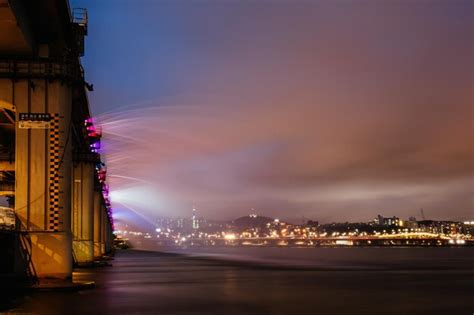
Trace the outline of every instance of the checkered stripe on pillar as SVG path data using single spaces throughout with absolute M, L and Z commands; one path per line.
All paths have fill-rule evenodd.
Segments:
M 60 176 L 59 178 L 60 160 L 60 147 L 59 114 L 52 114 L 51 117 L 50 133 L 49 154 L 49 224 L 49 230 L 54 231 L 59 231 L 60 220 L 59 213 L 60 206 L 59 201 L 60 188 L 59 184 Z

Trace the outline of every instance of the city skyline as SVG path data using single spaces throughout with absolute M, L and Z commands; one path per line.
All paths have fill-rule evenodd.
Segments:
M 474 217 L 470 216 L 463 218 L 453 218 L 448 216 L 442 217 L 430 217 L 429 213 L 425 214 L 425 210 L 423 208 L 417 209 L 418 211 L 409 216 L 405 217 L 399 216 L 399 213 L 393 212 L 379 211 L 371 216 L 365 217 L 350 221 L 343 218 L 339 220 L 328 220 L 330 221 L 321 220 L 316 216 L 308 217 L 304 216 L 300 217 L 276 217 L 268 216 L 260 212 L 253 208 L 246 214 L 240 216 L 216 219 L 212 215 L 208 216 L 201 215 L 198 208 L 194 205 L 193 206 L 192 211 L 186 215 L 175 215 L 161 216 L 159 215 L 142 222 L 145 222 L 152 226 L 159 220 L 163 219 L 168 220 L 186 220 L 193 226 L 195 226 L 195 220 L 205 220 L 211 222 L 222 222 L 220 223 L 232 222 L 237 219 L 248 217 L 265 217 L 293 224 L 300 224 L 303 222 L 314 221 L 322 224 L 341 223 L 364 223 L 377 221 L 381 218 L 396 218 L 403 221 L 408 221 L 412 220 L 421 221 L 450 221 L 464 223 L 469 222 L 473 222 Z M 121 226 L 127 225 L 127 222 L 121 222 Z

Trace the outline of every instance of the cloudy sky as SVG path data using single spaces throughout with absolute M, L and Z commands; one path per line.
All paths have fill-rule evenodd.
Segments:
M 322 221 L 365 221 L 377 215 L 419 216 L 420 207 L 429 218 L 474 219 L 474 131 L 473 127 L 474 81 L 474 5 L 472 1 L 289 1 L 283 0 L 231 1 L 71 0 L 72 7 L 88 7 L 90 20 L 84 62 L 87 80 L 94 84 L 95 91 L 90 94 L 91 106 L 103 126 L 105 154 L 117 220 L 133 220 L 133 212 L 150 219 L 160 216 L 189 216 L 194 201 L 200 214 L 208 218 L 229 219 L 252 212 L 291 219 L 311 218 Z

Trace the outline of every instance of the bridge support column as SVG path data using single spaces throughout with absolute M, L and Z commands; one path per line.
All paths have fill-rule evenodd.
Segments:
M 100 245 L 101 251 L 101 255 L 103 255 L 107 254 L 107 249 L 106 247 L 107 243 L 106 239 L 107 235 L 107 221 L 108 221 L 107 217 L 106 208 L 104 204 L 102 204 L 101 207 L 101 241 Z
M 106 213 L 106 215 L 105 222 L 106 220 L 105 229 L 105 250 L 106 254 L 110 254 L 112 251 L 113 246 L 112 241 L 112 236 L 111 238 L 112 232 L 111 225 L 108 217 Z
M 16 124 L 15 167 L 15 211 L 21 222 L 22 229 L 29 231 L 32 243 L 31 256 L 35 273 L 39 277 L 49 277 L 65 279 L 72 277 L 72 245 L 70 225 L 71 161 L 71 120 L 72 98 L 71 88 L 66 84 L 56 81 L 49 81 L 45 79 L 21 79 L 16 81 L 12 80 L 0 80 L 0 99 L 11 102 L 16 108 L 16 122 L 22 113 L 46 113 L 52 116 L 51 129 L 25 129 Z
M 94 259 L 94 239 L 93 230 L 94 208 L 94 164 L 90 162 L 81 162 L 76 163 L 73 169 L 73 187 L 72 210 L 72 219 L 73 249 L 75 261 L 79 264 L 92 264 Z
M 99 258 L 103 254 L 101 249 L 102 237 L 102 232 L 101 234 L 102 228 L 102 215 L 101 215 L 103 200 L 102 193 L 98 190 L 94 191 L 94 218 L 93 222 L 94 228 L 94 256 L 95 258 Z

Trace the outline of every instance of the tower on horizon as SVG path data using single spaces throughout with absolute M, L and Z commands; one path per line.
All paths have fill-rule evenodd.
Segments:
M 193 204 L 192 215 L 192 228 L 195 230 L 199 229 L 199 220 L 197 218 L 196 213 L 196 209 L 194 205 Z

